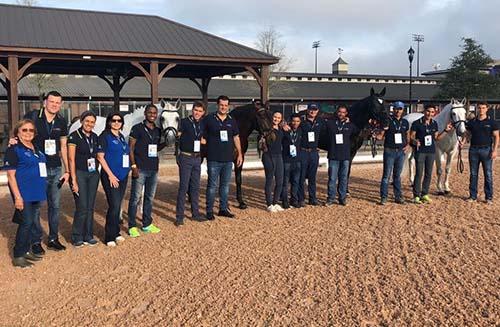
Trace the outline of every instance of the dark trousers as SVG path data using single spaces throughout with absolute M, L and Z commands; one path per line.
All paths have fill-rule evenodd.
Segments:
M 284 173 L 282 194 L 282 198 L 283 204 L 288 204 L 288 200 L 290 199 L 290 203 L 295 204 L 299 201 L 299 187 L 301 171 L 301 162 L 298 160 L 291 162 L 284 162 Z M 290 197 L 288 197 L 288 188 L 290 183 Z
M 435 159 L 435 153 L 417 153 L 415 158 L 416 162 L 416 174 L 414 180 L 413 191 L 414 197 L 420 197 L 429 194 L 429 190 L 432 177 L 432 172 Z M 421 181 L 423 176 L 423 182 Z
M 305 188 L 304 190 L 305 179 L 309 180 L 308 181 L 308 188 L 309 202 L 317 202 L 316 191 L 316 177 L 319 164 L 319 151 L 314 151 L 308 152 L 303 150 L 300 152 L 301 162 L 301 173 L 299 187 L 299 201 L 302 202 L 305 200 Z
M 477 200 L 478 186 L 479 168 L 480 164 L 482 165 L 484 178 L 484 191 L 486 200 L 493 200 L 493 180 L 492 165 L 493 161 L 491 158 L 491 147 L 482 147 L 484 148 L 471 147 L 469 150 L 470 181 L 469 187 L 470 197 Z
M 119 187 L 115 188 L 111 187 L 108 175 L 103 169 L 101 175 L 101 182 L 105 192 L 108 204 L 108 209 L 106 214 L 105 231 L 105 242 L 115 241 L 115 240 L 120 234 L 120 218 L 121 204 L 127 187 L 128 175 L 123 179 L 119 183 Z
M 31 240 L 33 224 L 36 217 L 39 217 L 40 211 L 41 202 L 28 202 L 24 201 L 24 208 L 22 212 L 22 222 L 18 226 L 15 240 L 14 251 L 14 256 L 15 258 L 24 256 L 30 249 L 31 245 Z
M 393 182 L 394 194 L 396 199 L 402 199 L 401 180 L 401 175 L 404 164 L 405 154 L 403 149 L 399 149 L 385 148 L 383 156 L 383 176 L 381 182 L 380 190 L 380 194 L 381 198 L 387 198 L 388 196 L 389 180 L 392 173 Z
M 61 190 L 57 186 L 61 177 L 61 167 L 47 167 L 47 191 L 46 189 L 47 196 L 48 218 L 49 231 L 48 240 L 51 241 L 58 239 L 58 232 L 60 209 L 60 202 Z M 42 240 L 43 230 L 40 221 L 40 214 L 38 213 L 33 222 L 31 240 L 32 244 L 40 244 Z
M 273 205 L 278 203 L 281 197 L 282 190 L 283 184 L 283 159 L 281 154 L 270 154 L 266 152 L 262 156 L 262 160 L 265 172 L 265 191 L 266 205 L 268 206 Z M 274 194 L 272 191 L 273 181 L 274 179 Z
M 183 221 L 184 217 L 186 195 L 189 190 L 189 195 L 191 203 L 191 209 L 192 217 L 194 218 L 199 216 L 200 174 L 201 175 L 201 157 L 191 157 L 186 155 L 180 154 L 178 159 L 179 175 L 179 187 L 177 196 L 176 211 L 176 221 Z
M 99 179 L 99 175 L 98 171 L 92 172 L 77 170 L 76 173 L 78 188 L 79 188 L 78 197 L 74 193 L 75 205 L 75 210 L 71 238 L 73 243 L 84 241 L 88 241 L 93 239 L 93 231 L 94 211 L 95 201 Z

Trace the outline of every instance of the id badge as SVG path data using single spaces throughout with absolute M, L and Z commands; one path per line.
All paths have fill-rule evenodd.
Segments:
M 343 134 L 336 134 L 335 136 L 336 144 L 341 144 L 345 143 L 343 141 Z
M 426 135 L 424 139 L 424 145 L 427 146 L 431 146 L 432 144 L 432 135 Z
M 56 141 L 52 139 L 48 139 L 46 140 L 45 141 L 45 147 L 44 145 L 45 150 L 45 154 L 50 156 L 55 155 L 56 155 Z
M 221 142 L 227 142 L 228 140 L 228 131 L 226 130 L 221 130 L 220 133 L 220 138 Z
M 193 152 L 200 152 L 200 140 L 195 140 L 194 143 L 193 148 Z
M 44 162 L 40 162 L 39 165 L 39 169 L 40 177 L 47 177 L 47 172 L 46 163 Z
M 129 155 L 123 155 L 122 160 L 122 167 L 125 168 L 129 168 Z
M 400 133 L 395 133 L 394 136 L 394 140 L 395 144 L 402 144 L 402 134 Z
M 158 156 L 157 149 L 157 144 L 149 144 L 148 147 L 148 157 L 156 157 Z
M 88 172 L 95 172 L 96 170 L 96 165 L 95 158 L 89 158 L 87 161 Z
M 292 144 L 291 146 L 290 144 L 289 152 L 291 157 L 296 157 L 297 155 L 297 151 L 296 146 Z
M 315 142 L 315 132 L 308 132 L 308 142 Z

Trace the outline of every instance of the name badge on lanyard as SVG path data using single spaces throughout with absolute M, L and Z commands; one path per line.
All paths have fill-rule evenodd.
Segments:
M 39 162 L 39 171 L 40 177 L 47 177 L 47 172 L 46 163 L 44 162 Z
M 311 131 L 313 132 L 308 132 L 308 142 L 315 142 L 315 132 Z
M 95 158 L 89 158 L 87 161 L 88 172 L 95 172 L 96 170 L 96 163 Z
M 122 167 L 125 168 L 129 168 L 129 156 L 128 154 L 124 154 L 122 157 Z
M 296 146 L 292 144 L 291 146 L 290 144 L 289 152 L 291 157 L 296 157 L 297 155 L 297 151 Z
M 431 146 L 432 144 L 432 135 L 426 135 L 424 139 L 424 145 L 427 146 Z
M 395 144 L 402 144 L 402 134 L 400 133 L 395 133 L 394 136 L 394 140 Z
M 200 140 L 195 140 L 194 143 L 193 148 L 193 152 L 200 152 Z
M 48 140 L 45 140 L 44 148 L 45 150 L 45 154 L 50 156 L 55 155 L 56 155 L 56 140 L 50 139 L 46 139 Z
M 335 137 L 336 142 L 334 143 L 338 144 L 342 144 L 344 143 L 343 138 L 343 134 L 336 134 Z
M 156 157 L 158 156 L 157 149 L 157 144 L 149 144 L 148 147 L 148 157 Z
M 221 130 L 220 133 L 220 138 L 221 142 L 228 142 L 228 131 L 226 130 Z

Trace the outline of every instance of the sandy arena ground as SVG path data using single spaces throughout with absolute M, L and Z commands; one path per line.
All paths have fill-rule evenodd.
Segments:
M 433 204 L 400 206 L 391 202 L 384 207 L 377 205 L 381 163 L 354 166 L 351 182 L 351 196 L 347 207 L 310 207 L 271 214 L 263 210 L 263 171 L 244 172 L 246 198 L 251 209 L 243 211 L 232 209 L 238 216 L 234 220 L 219 218 L 213 222 L 198 223 L 188 219 L 184 227 L 173 226 L 177 185 L 175 169 L 164 169 L 154 206 L 154 221 L 163 230 L 160 234 L 131 239 L 113 249 L 102 245 L 75 249 L 68 245 L 68 251 L 61 253 L 49 251 L 43 261 L 28 270 L 15 269 L 10 262 L 16 225 L 11 223 L 12 205 L 5 186 L 1 188 L 0 239 L 0 326 L 322 326 L 500 326 L 500 261 L 499 252 L 500 226 L 498 196 L 493 205 L 466 203 L 468 174 L 459 175 L 453 168 L 452 182 L 453 196 L 434 198 Z M 63 215 L 60 227 L 63 242 L 69 243 L 74 201 L 65 186 L 62 204 Z M 96 209 L 95 235 L 102 241 L 106 203 L 100 188 Z M 326 189 L 326 172 L 322 167 L 319 177 L 319 197 L 324 201 Z M 498 195 L 500 182 L 500 165 L 497 159 L 495 181 Z M 46 210 L 42 210 L 43 223 L 46 229 Z M 410 197 L 410 190 L 405 180 L 405 194 Z

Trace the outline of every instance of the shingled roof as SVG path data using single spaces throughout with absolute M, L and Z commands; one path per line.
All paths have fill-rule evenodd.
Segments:
M 275 63 L 279 59 L 267 54 L 167 19 L 156 16 L 76 10 L 53 8 L 30 7 L 0 4 L 0 51 L 33 52 L 49 49 L 58 53 L 85 53 L 91 51 L 100 51 L 102 55 L 125 54 L 149 58 L 170 58 L 195 60 L 226 59 L 227 61 L 261 63 Z

